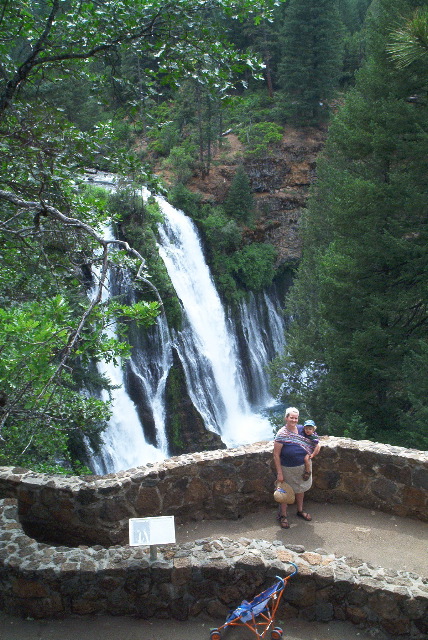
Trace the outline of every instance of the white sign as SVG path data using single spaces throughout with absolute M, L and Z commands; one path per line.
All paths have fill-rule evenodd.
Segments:
M 137 518 L 129 518 L 129 546 L 150 545 L 155 545 L 175 543 L 176 539 L 175 534 L 174 516 L 161 516 L 157 517 Z

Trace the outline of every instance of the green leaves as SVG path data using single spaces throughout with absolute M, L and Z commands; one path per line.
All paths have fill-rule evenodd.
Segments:
M 143 301 L 134 303 L 132 306 L 123 304 L 113 301 L 109 306 L 109 311 L 121 318 L 122 321 L 126 319 L 135 321 L 138 326 L 148 327 L 154 323 L 160 311 L 160 305 L 156 302 L 151 303 Z
M 273 246 L 267 243 L 252 243 L 235 252 L 227 261 L 230 270 L 235 276 L 243 288 L 256 291 L 261 291 L 270 285 L 275 275 L 275 268 L 276 250 Z

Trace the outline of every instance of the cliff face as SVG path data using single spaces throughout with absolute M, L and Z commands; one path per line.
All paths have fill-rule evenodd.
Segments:
M 168 375 L 165 393 L 165 425 L 169 447 L 169 454 L 173 456 L 200 451 L 216 450 L 226 448 L 219 435 L 210 431 L 206 428 L 202 417 L 191 401 L 185 379 L 185 373 L 176 349 L 173 349 L 173 364 Z
M 221 203 L 225 198 L 238 165 L 242 163 L 250 179 L 256 206 L 256 221 L 255 228 L 247 230 L 247 237 L 259 242 L 269 242 L 275 246 L 278 252 L 278 265 L 299 259 L 301 251 L 299 224 L 302 211 L 306 204 L 310 184 L 315 180 L 316 159 L 323 146 L 327 131 L 313 128 L 297 129 L 285 127 L 282 141 L 266 157 L 252 158 L 246 156 L 244 147 L 233 133 L 224 136 L 224 142 L 215 152 L 209 176 L 203 177 L 195 177 L 189 185 L 191 189 L 202 194 L 206 201 Z

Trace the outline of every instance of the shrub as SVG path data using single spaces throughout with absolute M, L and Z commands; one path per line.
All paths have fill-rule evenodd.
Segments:
M 227 215 L 248 224 L 252 221 L 254 213 L 254 203 L 249 178 L 243 167 L 239 166 L 233 179 L 223 206 Z
M 273 122 L 259 122 L 261 123 L 252 124 L 241 131 L 238 137 L 241 142 L 246 145 L 246 150 L 245 155 L 248 157 L 262 157 L 266 154 L 270 146 L 278 144 L 282 140 L 283 130 L 281 126 Z
M 162 166 L 168 170 L 170 170 L 174 176 L 176 182 L 179 183 L 186 184 L 192 176 L 194 171 L 194 164 L 195 160 L 192 151 L 181 146 L 174 146 L 171 150 L 169 156 L 163 161 Z
M 220 208 L 215 208 L 202 222 L 202 227 L 207 240 L 211 247 L 215 247 L 215 251 L 226 252 L 230 252 L 236 249 L 240 244 L 242 235 L 237 223 L 233 220 L 228 219 Z
M 252 243 L 237 251 L 227 259 L 230 271 L 241 285 L 245 288 L 256 291 L 260 291 L 271 284 L 275 275 L 275 268 L 276 250 L 271 244 L 265 243 Z

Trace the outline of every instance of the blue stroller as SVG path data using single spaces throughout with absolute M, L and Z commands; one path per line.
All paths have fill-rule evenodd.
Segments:
M 243 600 L 241 604 L 228 616 L 224 624 L 217 628 L 211 629 L 210 640 L 221 640 L 221 630 L 225 629 L 229 626 L 244 626 L 251 630 L 258 638 L 265 638 L 269 630 L 271 640 L 281 640 L 284 631 L 279 627 L 274 627 L 274 619 L 287 581 L 298 572 L 298 566 L 294 563 L 290 563 L 294 566 L 294 571 L 284 579 L 277 576 L 277 582 L 271 587 L 258 594 L 252 601 Z

